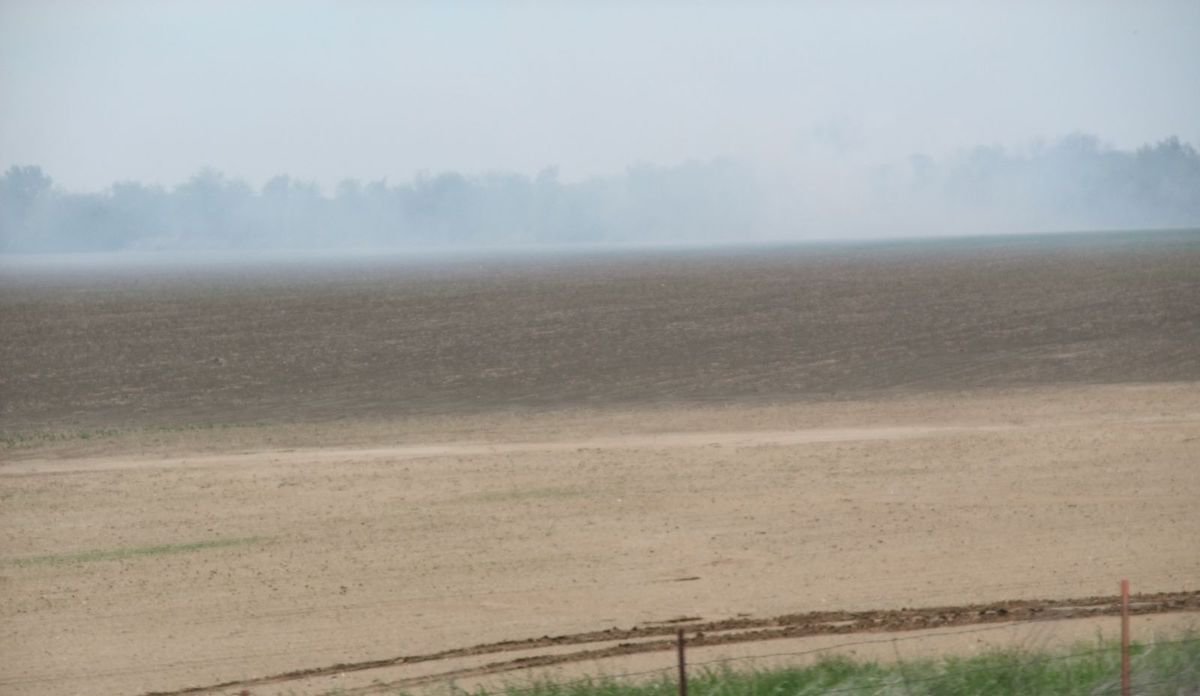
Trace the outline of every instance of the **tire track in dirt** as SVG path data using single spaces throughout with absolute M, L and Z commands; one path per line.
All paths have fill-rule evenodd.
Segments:
M 1020 431 L 1032 431 L 1125 423 L 1191 423 L 1200 421 L 1200 412 L 1115 420 L 1108 416 L 1017 424 L 1011 422 L 965 423 L 942 425 L 895 424 L 866 427 L 825 427 L 779 430 L 683 430 L 555 440 L 506 441 L 496 440 L 408 443 L 371 447 L 258 448 L 224 453 L 199 453 L 170 456 L 155 455 L 37 456 L 6 461 L 0 456 L 0 477 L 164 468 L 257 466 L 262 464 L 299 465 L 345 462 L 409 461 L 445 457 L 462 457 L 590 450 L 669 450 L 718 446 L 749 447 L 794 446 L 820 443 L 894 441 Z
M 991 425 L 846 427 L 764 431 L 724 431 L 674 432 L 538 442 L 475 442 L 432 444 L 408 444 L 369 448 L 343 448 L 281 449 L 218 454 L 204 454 L 170 457 L 88 457 L 57 460 L 34 459 L 0 464 L 0 476 L 14 476 L 188 466 L 239 466 L 271 464 L 313 464 L 352 460 L 358 463 L 385 460 L 410 460 L 457 456 L 476 456 L 569 451 L 584 449 L 671 449 L 713 446 L 783 446 L 835 442 L 893 440 L 1012 430 L 1014 425 Z
M 523 651 L 600 643 L 616 644 L 567 652 L 521 657 L 349 689 L 344 694 L 365 694 L 385 689 L 406 688 L 455 679 L 489 676 L 505 672 L 675 649 L 675 632 L 682 627 L 689 633 L 688 643 L 692 648 L 824 635 L 885 633 L 990 624 L 1064 620 L 1120 614 L 1119 596 L 1096 596 L 1082 598 L 1054 600 L 1016 600 L 981 604 L 888 610 L 807 612 L 766 618 L 739 618 L 705 622 L 701 620 L 637 626 L 627 629 L 612 628 L 581 633 L 488 643 L 430 653 L 331 665 L 242 680 L 164 691 L 147 692 L 144 696 L 183 696 L 254 687 L 354 672 Z M 1131 599 L 1131 613 L 1140 615 L 1200 611 L 1200 590 L 1134 595 Z

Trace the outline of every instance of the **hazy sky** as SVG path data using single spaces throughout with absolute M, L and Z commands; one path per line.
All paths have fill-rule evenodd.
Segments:
M 858 162 L 882 161 L 921 152 L 936 156 L 976 144 L 1018 145 L 1082 129 L 1125 148 L 1172 135 L 1200 143 L 1200 2 L 689 3 L 488 3 L 128 1 L 0 0 L 0 165 L 39 164 L 69 189 L 99 189 L 121 178 L 175 184 L 207 164 L 258 184 L 283 172 L 329 185 L 343 177 L 407 179 L 419 170 L 512 170 L 529 173 L 557 164 L 566 180 L 616 172 L 637 161 L 668 164 L 723 155 L 767 162 L 839 157 Z

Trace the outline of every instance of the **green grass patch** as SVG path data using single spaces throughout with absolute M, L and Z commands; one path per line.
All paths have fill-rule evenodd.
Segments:
M 219 539 L 180 544 L 171 544 L 96 550 L 8 559 L 4 563 L 18 566 L 55 565 L 101 561 L 106 561 L 177 554 L 249 545 L 263 541 L 264 537 L 245 537 L 241 538 Z
M 490 503 L 517 502 L 527 500 L 547 500 L 573 498 L 587 495 L 586 491 L 580 488 L 562 487 L 542 487 L 544 488 L 513 489 L 485 492 L 456 499 L 452 502 Z
M 76 441 L 81 440 L 103 439 L 117 437 L 125 432 L 114 428 L 102 428 L 94 430 L 64 431 L 38 431 L 7 433 L 0 433 L 0 446 L 10 449 L 36 447 L 41 445 Z
M 973 656 L 884 663 L 833 656 L 803 667 L 766 669 L 739 668 L 746 660 L 694 665 L 689 671 L 690 696 L 811 696 L 831 694 L 886 696 L 959 696 L 965 694 L 984 696 L 1050 694 L 1072 696 L 1095 696 L 1120 693 L 1120 649 L 1112 641 L 1079 644 L 1067 650 L 1041 652 L 1018 650 L 996 651 Z M 1134 646 L 1132 691 L 1140 696 L 1159 696 L 1200 693 L 1200 632 L 1193 630 L 1172 639 Z M 467 692 L 450 685 L 445 690 L 452 695 L 495 696 L 673 696 L 678 693 L 674 670 L 668 667 L 655 681 L 640 682 L 618 677 L 600 677 L 569 681 L 538 681 L 512 684 L 498 689 Z
M 0 432 L 0 447 L 8 449 L 26 449 L 55 444 L 86 442 L 96 440 L 110 440 L 119 438 L 161 434 L 182 434 L 196 432 L 221 431 L 233 429 L 263 428 L 266 424 L 258 422 L 248 423 L 203 423 L 171 424 L 117 428 L 105 428 L 70 430 L 41 430 Z

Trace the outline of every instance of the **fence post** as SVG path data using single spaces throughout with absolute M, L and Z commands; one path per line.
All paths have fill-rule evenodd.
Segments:
M 679 691 L 679 696 L 687 696 L 688 691 L 687 684 L 684 631 L 681 627 L 677 632 L 678 677 Z
M 1129 616 L 1129 582 L 1126 578 L 1120 582 L 1121 594 L 1121 690 L 1122 696 L 1131 696 L 1132 692 L 1131 687 L 1130 627 Z

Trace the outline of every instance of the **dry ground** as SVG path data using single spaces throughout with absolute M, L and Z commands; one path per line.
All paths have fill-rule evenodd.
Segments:
M 515 434 L 506 422 L 488 439 L 486 417 L 474 416 L 469 443 L 433 420 L 424 439 L 412 425 L 407 440 L 355 448 L 75 456 L 52 450 L 26 453 L 0 467 L 4 544 L 0 685 L 6 693 L 120 693 L 174 689 L 350 661 L 416 654 L 486 642 L 698 617 L 708 620 L 808 611 L 958 604 L 1026 597 L 1074 597 L 1112 593 L 1116 579 L 1127 576 L 1141 592 L 1199 589 L 1200 487 L 1200 390 L 1189 384 L 1055 388 L 845 403 L 531 416 Z M 365 672 L 347 676 L 342 685 L 365 684 L 381 676 Z
M 0 434 L 140 427 L 174 428 L 221 424 L 394 420 L 420 415 L 660 404 L 795 402 L 1021 385 L 1200 381 L 1200 231 L 859 246 L 805 247 L 763 250 L 465 260 L 423 264 L 394 258 L 343 266 L 277 262 L 210 268 L 90 268 L 50 275 L 0 265 Z
M 1122 576 L 1143 592 L 1200 590 L 1200 236 L 1177 234 L 1017 240 L 704 254 L 322 267 L 229 267 L 217 273 L 96 271 L 77 276 L 0 273 L 0 692 L 19 694 L 126 693 L 178 689 L 294 670 L 507 640 L 700 617 L 708 621 L 829 609 L 850 610 L 1111 594 Z M 278 684 L 255 693 L 317 692 L 407 676 L 396 671 Z

